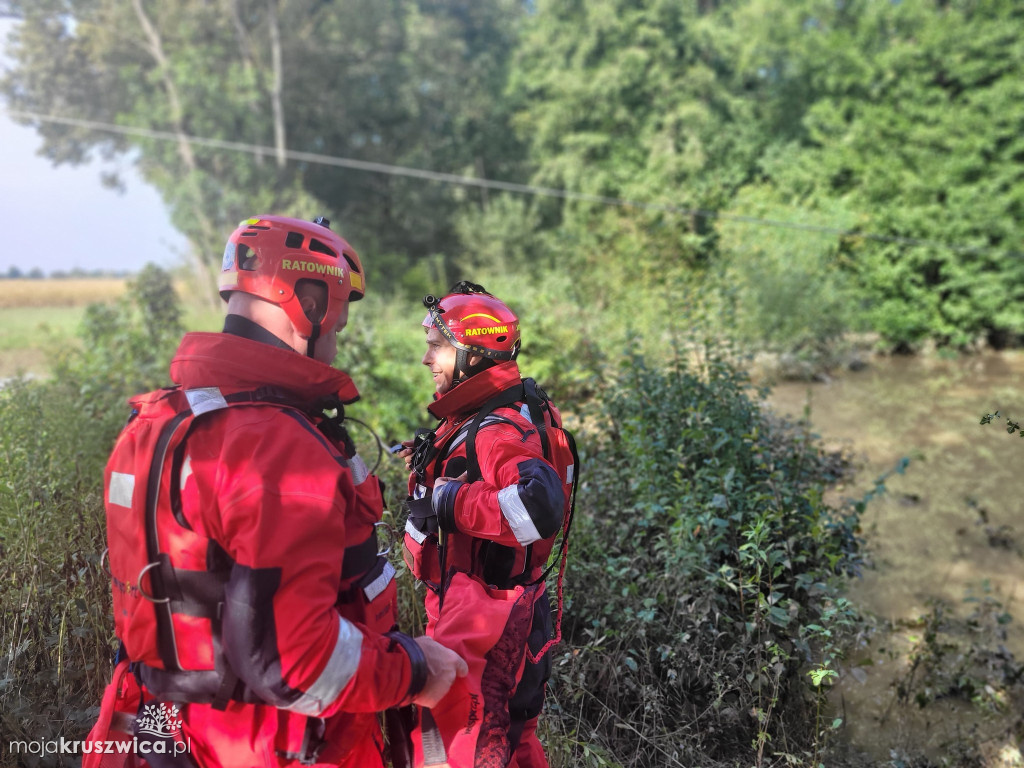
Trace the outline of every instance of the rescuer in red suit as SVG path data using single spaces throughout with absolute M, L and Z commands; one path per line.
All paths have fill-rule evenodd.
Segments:
M 436 429 L 419 437 L 402 451 L 411 470 L 405 542 L 406 560 L 416 577 L 426 583 L 427 634 L 459 653 L 469 664 L 469 676 L 458 681 L 440 703 L 421 713 L 416 765 L 547 767 L 548 763 L 535 732 L 550 668 L 550 657 L 530 658 L 549 647 L 551 612 L 543 580 L 544 567 L 567 512 L 573 467 L 545 454 L 541 424 L 551 433 L 561 422 L 557 411 L 544 396 L 543 408 L 529 409 L 527 392 L 536 393 L 532 380 L 522 378 L 515 359 L 520 345 L 519 321 L 512 309 L 478 285 L 463 282 L 441 299 L 426 297 L 426 352 L 421 362 L 431 371 L 436 391 L 428 412 L 441 421 Z
M 189 754 L 172 759 L 148 749 L 150 765 L 253 766 L 325 765 L 364 768 L 386 764 L 378 713 L 403 704 L 435 705 L 467 666 L 459 656 L 426 636 L 414 639 L 397 632 L 394 569 L 376 543 L 375 528 L 383 513 L 381 486 L 356 453 L 343 425 L 344 406 L 360 397 L 349 376 L 331 366 L 351 303 L 365 294 L 364 271 L 356 252 L 321 219 L 314 222 L 260 215 L 242 222 L 227 242 L 219 283 L 228 308 L 223 333 L 187 333 L 169 368 L 175 387 L 134 398 L 132 417 L 114 448 L 104 476 L 116 633 L 142 695 L 140 707 L 167 703 L 177 719 L 176 741 L 188 744 Z M 155 742 L 136 722 L 134 733 L 139 742 Z

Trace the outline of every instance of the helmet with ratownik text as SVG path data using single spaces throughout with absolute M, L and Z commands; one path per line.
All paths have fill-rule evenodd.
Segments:
M 422 324 L 425 328 L 436 327 L 443 337 L 458 350 L 455 373 L 456 382 L 466 378 L 498 362 L 516 359 L 521 342 L 518 318 L 510 308 L 479 285 L 463 281 L 455 285 L 448 294 L 439 299 L 429 294 L 423 299 L 428 312 Z M 472 354 L 484 358 L 476 365 L 471 367 L 467 361 Z
M 321 216 L 312 222 L 286 217 L 265 215 L 245 219 L 230 236 L 224 251 L 219 286 L 221 296 L 226 300 L 232 292 L 240 291 L 281 306 L 300 335 L 312 342 L 319 337 L 322 329 L 334 327 L 346 303 L 362 298 L 365 292 L 365 279 L 360 259 L 348 242 L 329 229 L 329 221 Z M 303 280 L 317 281 L 327 288 L 327 304 L 323 316 L 316 320 L 307 317 L 296 294 L 296 285 Z

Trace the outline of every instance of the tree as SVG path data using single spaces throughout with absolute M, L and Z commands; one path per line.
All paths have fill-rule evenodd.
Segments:
M 764 156 L 759 182 L 774 188 L 779 201 L 794 207 L 828 210 L 838 204 L 857 215 L 852 228 L 872 236 L 840 238 L 846 264 L 856 275 L 871 323 L 896 345 L 913 345 L 928 337 L 961 345 L 983 334 L 998 343 L 1024 331 L 1024 260 L 1019 257 L 1024 196 L 1024 103 L 1021 98 L 1024 75 L 1024 8 L 1007 0 L 905 1 L 898 3 L 805 1 L 790 3 L 769 30 L 759 34 L 748 18 L 752 41 L 744 65 L 750 78 L 761 72 L 770 81 L 776 139 Z M 796 105 L 795 119 L 783 120 L 781 105 Z
M 564 241 L 580 243 L 575 267 L 595 285 L 590 300 L 612 306 L 641 286 L 659 286 L 704 264 L 714 254 L 716 238 L 712 215 L 744 180 L 761 144 L 747 129 L 749 106 L 727 88 L 732 68 L 725 43 L 712 34 L 716 22 L 734 3 L 687 4 L 668 0 L 597 0 L 588 3 L 552 0 L 539 3 L 516 59 L 511 88 L 517 106 L 516 125 L 522 136 L 529 137 L 536 183 L 588 195 L 631 200 L 685 211 L 681 213 L 580 201 L 547 200 L 539 204 L 545 226 L 557 240 L 551 249 L 564 253 Z
M 514 0 L 347 0 L 330 4 L 317 0 L 185 0 L 172 4 L 143 0 L 45 0 L 23 4 L 24 17 L 12 52 L 18 65 L 1 83 L 12 109 L 122 126 L 133 132 L 117 134 L 41 120 L 36 126 L 44 140 L 43 152 L 56 163 L 81 163 L 93 150 L 108 155 L 137 151 L 140 173 L 162 193 L 175 224 L 192 242 L 197 268 L 217 264 L 225 236 L 243 216 L 272 211 L 307 217 L 326 213 L 359 250 L 401 252 L 394 272 L 421 254 L 455 249 L 448 218 L 459 197 L 448 188 L 291 160 L 288 152 L 305 152 L 452 171 L 503 173 L 519 149 L 501 128 L 501 107 L 489 95 L 503 79 L 503 67 L 521 10 Z M 268 149 L 251 154 L 196 144 L 193 137 Z M 160 139 L 137 131 L 161 131 Z M 372 280 L 377 266 L 368 259 Z

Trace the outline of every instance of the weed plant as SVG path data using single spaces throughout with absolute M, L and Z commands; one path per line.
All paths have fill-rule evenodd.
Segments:
M 652 367 L 640 356 L 627 360 L 589 418 L 596 426 L 585 446 L 583 483 L 571 551 L 571 590 L 565 622 L 568 649 L 558 657 L 547 729 L 554 765 L 677 766 L 762 765 L 785 755 L 796 764 L 815 764 L 835 721 L 822 715 L 816 685 L 828 685 L 846 628 L 856 617 L 841 595 L 842 579 L 860 567 L 858 520 L 864 504 L 833 507 L 823 501 L 825 489 L 846 473 L 847 463 L 841 455 L 826 453 L 804 427 L 775 420 L 761 408 L 761 396 L 724 352 L 709 343 L 696 356 L 679 354 L 666 365 Z
M 78 344 L 67 344 L 57 337 L 51 339 L 53 377 L 45 381 L 15 381 L 0 389 L 0 576 L 0 731 L 5 741 L 80 739 L 95 718 L 102 689 L 109 678 L 113 649 L 109 580 L 101 564 L 106 540 L 102 500 L 102 470 L 114 438 L 127 417 L 127 396 L 166 383 L 166 363 L 181 332 L 178 304 L 167 274 L 155 268 L 146 268 L 129 294 L 113 305 L 89 306 L 78 334 Z M 60 756 L 48 756 L 39 765 L 59 764 Z

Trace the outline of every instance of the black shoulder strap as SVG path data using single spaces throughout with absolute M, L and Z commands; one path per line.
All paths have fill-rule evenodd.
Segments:
M 482 478 L 475 447 L 475 439 L 481 425 L 485 418 L 498 408 L 509 406 L 524 400 L 524 384 L 521 383 L 499 393 L 483 405 L 470 423 L 466 438 L 466 448 L 468 481 L 473 482 Z
M 560 564 L 559 592 L 561 588 L 561 580 L 564 570 L 567 557 L 570 531 L 574 516 L 577 491 L 581 467 L 576 444 L 574 437 L 570 431 L 563 429 L 573 460 L 573 475 L 567 514 L 563 524 L 563 535 L 559 550 L 559 557 L 551 562 L 540 577 L 533 583 L 538 583 L 546 580 L 556 564 Z
M 529 409 L 531 420 L 538 430 L 542 446 L 543 454 L 546 458 L 551 459 L 549 439 L 547 433 L 547 421 L 545 417 L 545 411 L 551 410 L 546 407 L 548 397 L 532 378 L 526 378 L 523 383 L 525 401 Z

